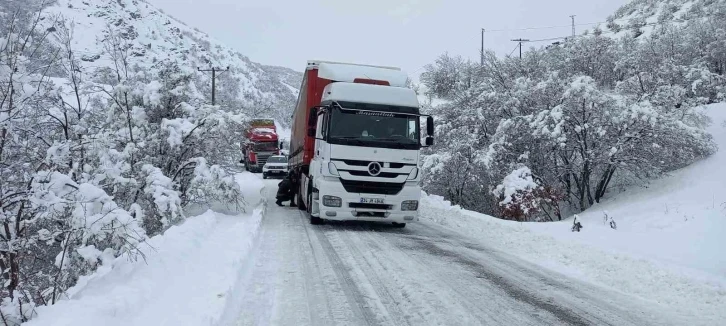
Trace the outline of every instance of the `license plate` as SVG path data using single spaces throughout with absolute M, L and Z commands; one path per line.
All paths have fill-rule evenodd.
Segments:
M 369 204 L 384 204 L 384 199 L 380 198 L 361 198 L 360 201 L 360 203 Z

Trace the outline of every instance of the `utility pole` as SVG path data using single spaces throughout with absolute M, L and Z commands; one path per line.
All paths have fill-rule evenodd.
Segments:
M 216 84 L 217 72 L 224 72 L 229 71 L 229 66 L 225 69 L 211 67 L 211 69 L 204 69 L 198 68 L 198 71 L 203 72 L 207 72 L 211 71 L 212 73 L 212 105 L 216 105 Z
M 518 42 L 519 42 L 519 57 L 521 60 L 522 56 L 522 43 L 524 42 L 528 42 L 531 40 L 527 39 L 523 39 L 519 38 L 520 39 L 514 39 L 511 41 Z
M 571 16 L 572 24 L 572 37 L 574 38 L 576 36 L 575 23 L 575 15 L 571 15 L 570 18 Z
M 481 65 L 482 67 L 484 64 L 484 38 L 485 30 L 483 27 L 481 30 L 481 51 L 480 55 Z

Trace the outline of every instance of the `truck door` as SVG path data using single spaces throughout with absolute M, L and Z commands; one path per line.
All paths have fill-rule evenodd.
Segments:
M 327 156 L 325 142 L 325 118 L 326 114 L 321 110 L 321 114 L 318 115 L 316 121 L 316 132 L 315 136 L 313 158 L 311 162 L 310 171 L 315 171 L 314 175 L 315 174 L 319 174 L 322 172 L 321 168 L 323 167 L 325 159 Z
M 315 157 L 323 161 L 328 157 L 326 142 L 327 130 L 326 125 L 327 127 L 328 114 L 327 110 L 323 110 L 321 115 L 318 116 L 317 127 L 315 153 Z

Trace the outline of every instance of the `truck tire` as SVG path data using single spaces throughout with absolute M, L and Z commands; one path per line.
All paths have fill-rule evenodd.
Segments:
M 308 214 L 310 217 L 310 223 L 313 225 L 319 225 L 323 223 L 322 219 L 319 217 L 314 217 L 312 214 L 312 193 L 310 190 L 308 193 L 308 205 L 307 210 Z
M 394 227 L 399 228 L 404 228 L 406 225 L 406 223 L 399 223 L 393 222 L 395 223 L 392 223 Z
M 302 211 L 306 211 L 306 207 L 303 201 L 301 189 L 301 186 L 302 182 L 298 181 L 298 188 L 296 194 L 296 201 L 298 209 Z

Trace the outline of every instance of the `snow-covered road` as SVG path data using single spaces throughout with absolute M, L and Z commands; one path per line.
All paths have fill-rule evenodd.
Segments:
M 434 222 L 443 219 L 453 226 L 467 217 L 453 208 L 438 208 L 429 197 L 422 207 L 422 221 L 402 229 L 383 224 L 363 223 L 331 223 L 316 226 L 310 225 L 307 216 L 295 208 L 275 206 L 273 199 L 278 180 L 264 180 L 246 172 L 237 176 L 250 207 L 246 213 L 207 211 L 150 239 L 143 249 L 146 260 L 132 260 L 120 257 L 81 279 L 68 298 L 55 305 L 38 308 L 38 315 L 28 325 L 338 325 L 714 325 L 718 319 L 710 309 L 688 309 L 684 312 L 650 297 L 636 296 L 584 281 L 589 278 L 561 274 L 532 263 L 539 260 L 523 254 L 521 248 L 534 248 L 539 242 L 526 243 L 528 237 L 512 237 L 517 230 L 483 222 L 476 225 L 493 229 L 455 229 Z M 596 265 L 607 271 L 623 268 L 614 256 L 609 264 Z M 695 299 L 718 307 L 720 297 L 704 296 Z M 643 277 L 622 277 L 623 283 L 643 283 Z M 507 242 L 491 241 L 492 232 L 501 233 Z M 688 296 L 681 283 L 675 282 L 681 293 Z M 656 294 L 651 283 L 642 285 Z M 570 256 L 588 252 L 573 250 Z
M 265 192 L 269 203 L 256 243 L 236 285 L 235 298 L 229 298 L 220 324 L 227 325 L 463 325 L 538 325 L 549 324 L 592 325 L 616 325 L 681 324 L 678 319 L 644 301 L 557 274 L 485 246 L 479 241 L 427 222 L 410 224 L 404 229 L 369 223 L 331 223 L 321 226 L 310 226 L 306 216 L 295 208 L 275 206 L 273 199 L 277 181 L 268 179 Z

